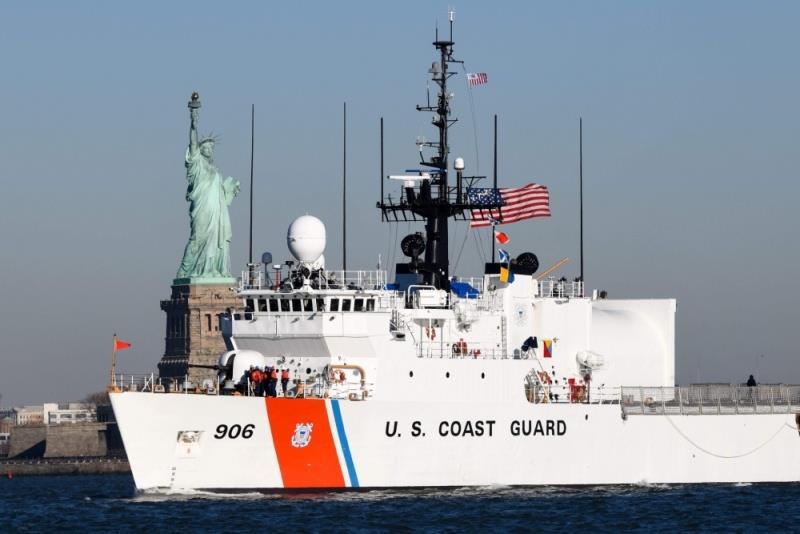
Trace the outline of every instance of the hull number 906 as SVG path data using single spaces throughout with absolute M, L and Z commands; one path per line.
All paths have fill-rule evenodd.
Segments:
M 228 438 L 233 439 L 240 438 L 248 439 L 253 436 L 254 424 L 248 424 L 243 427 L 240 424 L 236 424 L 229 426 L 225 424 L 221 424 L 216 427 L 216 432 L 213 438 L 220 439 Z

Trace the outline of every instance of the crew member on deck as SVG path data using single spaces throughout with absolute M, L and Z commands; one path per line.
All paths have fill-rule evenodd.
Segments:
M 253 391 L 256 396 L 263 396 L 264 388 L 263 390 L 264 378 L 264 374 L 262 370 L 257 366 L 250 374 L 250 379 L 253 385 Z
M 276 367 L 271 367 L 268 374 L 269 378 L 269 396 L 273 397 L 277 397 L 277 391 L 278 373 Z
M 281 372 L 281 384 L 284 398 L 285 396 L 286 398 L 288 390 L 289 374 L 289 370 L 284 368 Z
M 753 375 L 751 374 L 748 379 L 746 385 L 749 387 L 753 387 L 757 386 L 757 383 Z

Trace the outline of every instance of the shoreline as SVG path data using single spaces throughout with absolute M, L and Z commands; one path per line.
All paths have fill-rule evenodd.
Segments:
M 12 478 L 18 476 L 70 475 L 121 474 L 130 474 L 130 466 L 127 458 L 103 457 L 75 457 L 71 458 L 48 458 L 0 460 L 0 478 Z

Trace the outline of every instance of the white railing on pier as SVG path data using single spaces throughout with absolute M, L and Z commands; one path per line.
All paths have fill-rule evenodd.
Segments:
M 624 415 L 676 415 L 792 413 L 800 409 L 800 385 L 765 385 L 752 387 L 733 385 L 712 385 L 703 385 L 668 387 L 623 387 L 621 393 L 621 407 Z

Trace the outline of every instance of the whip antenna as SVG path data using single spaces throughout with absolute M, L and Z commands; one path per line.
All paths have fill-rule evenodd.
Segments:
M 251 106 L 251 140 L 250 175 L 250 188 L 249 209 L 250 213 L 249 218 L 249 256 L 248 263 L 253 264 L 253 196 L 254 174 L 254 103 Z
M 343 258 L 343 271 L 346 271 L 346 230 L 347 228 L 346 223 L 347 219 L 346 214 L 346 164 L 347 132 L 347 123 L 346 121 L 347 117 L 346 102 L 344 102 L 343 107 L 343 181 L 342 204 L 343 208 L 342 217 L 342 228 L 343 240 L 342 244 Z
M 579 119 L 579 200 L 580 206 L 579 210 L 580 224 L 580 278 L 581 282 L 584 282 L 584 232 L 583 209 L 583 170 L 582 147 L 582 116 Z

